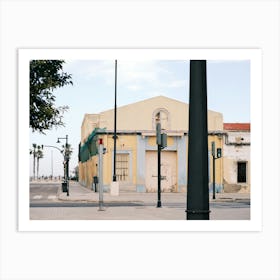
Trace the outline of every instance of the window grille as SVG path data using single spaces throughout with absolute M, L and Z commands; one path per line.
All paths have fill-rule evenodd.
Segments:
M 127 154 L 117 154 L 116 157 L 116 173 L 117 181 L 122 182 L 127 182 L 129 179 L 129 155 Z

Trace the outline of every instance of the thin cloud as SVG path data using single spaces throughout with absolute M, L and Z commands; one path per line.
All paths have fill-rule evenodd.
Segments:
M 127 85 L 126 88 L 132 91 L 138 91 L 142 89 L 142 86 L 138 85 L 131 84 L 133 85 Z
M 145 92 L 145 91 L 156 92 L 164 92 L 168 89 L 182 88 L 186 87 L 186 80 L 183 80 L 177 77 L 175 73 L 168 68 L 167 64 L 161 61 L 151 60 L 149 61 L 118 61 L 117 74 L 117 83 L 118 87 L 134 92 L 140 91 Z M 76 73 L 76 76 L 85 80 L 98 80 L 102 82 L 106 85 L 114 85 L 115 79 L 115 60 L 79 60 L 75 61 L 67 61 L 67 71 Z M 174 63 L 178 63 L 178 61 L 174 61 Z
M 187 81 L 188 80 L 174 80 L 168 83 L 167 81 L 166 85 L 167 87 L 172 88 L 177 88 L 186 87 Z

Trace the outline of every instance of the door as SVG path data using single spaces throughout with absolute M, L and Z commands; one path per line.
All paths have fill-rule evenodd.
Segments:
M 246 174 L 247 176 L 247 167 L 246 169 L 247 165 L 246 162 L 238 162 L 237 165 L 238 163 L 237 174 L 237 182 L 240 183 L 246 183 L 247 181 Z
M 177 156 L 175 151 L 161 151 L 161 178 L 162 176 L 161 185 L 161 191 L 166 192 L 177 191 Z M 146 151 L 146 188 L 148 192 L 156 192 L 158 188 L 158 178 L 157 155 L 157 151 Z

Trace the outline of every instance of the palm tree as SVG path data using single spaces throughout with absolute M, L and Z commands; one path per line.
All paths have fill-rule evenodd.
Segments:
M 63 151 L 65 156 L 69 158 L 70 160 L 70 157 L 73 152 L 73 147 L 72 149 L 71 144 L 66 144 L 68 145 L 62 145 Z
M 30 149 L 30 154 L 34 155 L 33 156 L 33 178 L 35 181 L 35 161 L 36 163 L 35 159 L 37 158 L 37 177 L 38 179 L 39 165 L 39 159 L 42 158 L 43 158 L 43 153 L 42 148 L 43 150 L 43 145 L 41 146 L 34 143 L 32 145 L 33 149 Z
M 35 160 L 36 154 L 35 150 L 36 148 L 36 144 L 33 143 L 33 145 L 32 143 L 33 149 L 34 150 L 30 149 L 30 154 L 34 155 L 33 156 L 33 178 L 35 181 Z
M 70 157 L 73 152 L 73 149 L 71 148 L 71 144 L 65 144 L 67 145 L 62 145 L 63 150 L 64 154 L 64 178 L 67 179 L 68 179 L 69 175 L 69 163 Z
M 39 176 L 38 177 L 39 173 L 39 161 L 42 157 L 43 159 L 43 151 L 42 151 L 40 146 L 38 146 L 37 155 L 36 153 L 37 161 L 37 180 Z

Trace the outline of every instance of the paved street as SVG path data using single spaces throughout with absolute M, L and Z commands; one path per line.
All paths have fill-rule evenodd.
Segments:
M 80 186 L 77 182 L 70 182 L 70 195 L 68 196 L 61 191 L 61 183 L 46 183 L 34 183 L 30 184 L 30 219 L 39 220 L 186 220 L 186 193 L 162 193 L 161 197 L 162 205 L 161 209 L 156 207 L 157 199 L 157 193 L 122 193 L 118 196 L 112 196 L 108 193 L 104 193 L 104 198 L 103 211 L 99 211 L 99 194 Z M 250 219 L 250 200 L 248 194 L 217 194 L 214 202 L 210 195 L 210 220 L 246 220 Z
M 57 201 L 57 195 L 59 184 L 55 183 L 51 184 L 43 183 L 39 184 L 30 184 L 30 203 L 32 203 L 41 202 L 39 203 L 46 202 Z

